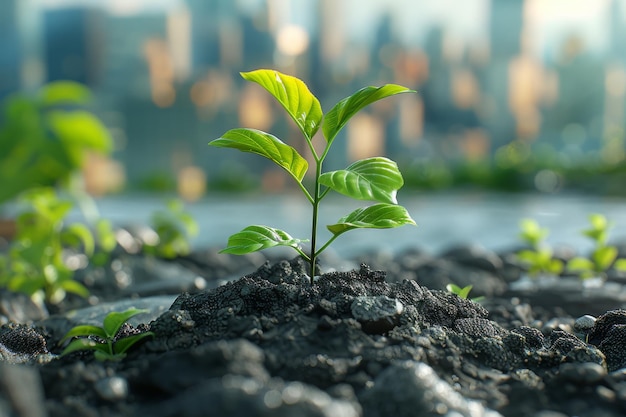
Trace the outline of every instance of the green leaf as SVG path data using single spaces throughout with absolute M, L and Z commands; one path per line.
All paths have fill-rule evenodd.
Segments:
M 48 118 L 50 124 L 50 128 L 55 135 L 64 145 L 68 152 L 76 151 L 76 152 L 88 149 L 104 153 L 110 152 L 112 148 L 112 140 L 107 130 L 100 120 L 90 112 L 79 110 L 70 112 L 64 111 L 55 111 L 49 113 Z M 71 154 L 75 163 L 82 162 L 82 158 L 78 161 L 76 161 L 77 155 Z
M 124 323 L 130 318 L 136 315 L 143 313 L 147 313 L 149 311 L 144 309 L 139 309 L 131 308 L 123 312 L 111 312 L 104 318 L 103 323 L 103 328 L 107 336 L 107 339 L 113 339 L 116 335 Z
M 372 103 L 379 100 L 393 95 L 416 91 L 394 84 L 389 84 L 379 87 L 370 86 L 361 89 L 350 96 L 345 98 L 339 102 L 325 115 L 322 127 L 325 139 L 329 144 L 333 142 L 338 133 L 349 120 L 354 115 L 363 108 Z
M 571 271 L 581 272 L 588 271 L 594 271 L 594 265 L 592 261 L 586 258 L 577 257 L 572 259 L 567 262 L 567 269 Z
M 455 284 L 448 284 L 446 287 L 447 291 L 451 292 L 451 293 L 455 294 L 461 298 L 466 299 L 468 298 L 470 292 L 473 287 L 472 285 L 468 285 L 462 288 Z
M 277 99 L 298 126 L 307 139 L 311 140 L 319 128 L 323 115 L 321 106 L 318 100 L 309 90 L 305 83 L 295 77 L 283 74 L 275 70 L 263 69 L 247 72 L 242 72 L 241 76 L 245 79 L 259 84 Z
M 72 341 L 62 352 L 60 356 L 64 356 L 68 354 L 76 351 L 85 350 L 93 350 L 100 349 L 106 344 L 98 343 L 93 340 L 85 338 L 80 338 L 82 339 L 77 339 Z
M 398 189 L 402 187 L 404 183 L 402 176 L 395 162 L 389 159 L 381 157 L 375 157 L 357 161 L 344 170 L 333 171 L 322 174 L 319 179 L 320 184 L 328 187 L 340 193 L 359 200 L 373 200 L 385 203 L 397 204 L 396 194 Z
M 245 228 L 241 231 L 231 236 L 228 241 L 228 246 L 219 252 L 240 255 L 265 249 L 276 246 L 285 246 L 297 248 L 300 243 L 308 241 L 293 238 L 284 231 L 266 226 L 260 225 L 253 225 Z
M 547 272 L 552 273 L 550 274 L 558 275 L 562 273 L 563 269 L 563 263 L 561 260 L 557 259 L 551 259 L 548 263 L 547 268 Z
M 372 228 L 376 229 L 393 228 L 405 225 L 416 225 L 404 207 L 396 205 L 383 203 L 379 203 L 365 208 L 360 208 L 345 216 L 339 219 L 337 223 L 332 225 L 328 225 L 327 229 L 335 235 L 339 235 L 353 229 L 362 228 Z
M 74 245 L 78 242 L 82 243 L 84 250 L 86 255 L 90 256 L 94 253 L 95 243 L 94 238 L 90 230 L 86 225 L 79 223 L 73 223 L 64 230 L 61 235 L 63 242 L 68 243 Z
M 40 91 L 40 97 L 43 105 L 75 104 L 82 105 L 86 104 L 91 101 L 92 97 L 91 91 L 83 85 L 72 81 L 55 81 L 44 86 Z
M 592 257 L 596 267 L 596 271 L 600 272 L 608 269 L 612 264 L 617 257 L 618 251 L 616 247 L 612 246 L 606 246 L 604 247 L 599 247 L 593 252 Z
M 126 352 L 130 348 L 141 340 L 150 337 L 154 336 L 155 333 L 149 332 L 142 333 L 125 337 L 115 342 L 113 346 L 113 351 L 117 354 L 122 354 Z
M 549 233 L 548 228 L 541 228 L 537 222 L 533 219 L 522 219 L 520 223 L 520 230 L 521 228 L 520 238 L 525 242 L 537 250 L 541 241 L 546 238 Z
M 89 290 L 83 285 L 77 281 L 72 279 L 68 279 L 70 280 L 65 280 L 59 283 L 59 287 L 68 293 L 72 293 L 84 298 L 89 297 Z
M 626 259 L 622 258 L 615 260 L 614 268 L 619 271 L 626 271 Z
M 112 361 L 116 362 L 120 361 L 126 357 L 125 353 L 116 354 L 112 354 L 108 352 L 108 350 L 103 349 L 99 349 L 95 348 L 97 349 L 94 353 L 94 356 L 97 361 L 101 362 L 108 361 Z
M 296 181 L 301 182 L 308 168 L 308 163 L 294 148 L 284 143 L 280 140 L 272 135 L 255 129 L 239 128 L 227 131 L 221 138 L 213 140 L 208 144 L 211 146 L 231 148 L 260 155 L 272 161 L 287 171 Z
M 117 245 L 116 237 L 112 225 L 110 221 L 106 219 L 99 219 L 95 225 L 96 234 L 98 245 L 104 251 L 108 253 L 114 250 Z
M 103 328 L 97 326 L 89 325 L 79 325 L 74 327 L 69 331 L 65 335 L 60 341 L 60 344 L 69 339 L 74 337 L 87 336 L 97 336 L 105 340 L 107 339 L 107 335 Z

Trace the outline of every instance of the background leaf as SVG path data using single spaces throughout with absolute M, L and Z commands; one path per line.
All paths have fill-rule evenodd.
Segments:
M 148 310 L 131 308 L 123 312 L 111 312 L 104 318 L 103 323 L 103 328 L 105 332 L 110 339 L 114 338 L 124 323 L 130 318 L 134 316 L 139 314 L 148 312 Z
M 402 187 L 404 183 L 402 176 L 395 162 L 389 159 L 381 157 L 376 157 L 357 161 L 344 170 L 328 172 L 321 175 L 319 181 L 321 184 L 349 197 L 362 200 L 371 200 L 393 204 L 397 204 L 396 194 L 398 189 Z
M 325 138 L 328 143 L 332 143 L 337 134 L 349 120 L 354 115 L 363 108 L 372 103 L 379 100 L 393 95 L 415 91 L 399 85 L 392 84 L 388 84 L 380 87 L 369 86 L 361 89 L 337 103 L 325 116 L 323 122 L 322 129 Z
M 74 327 L 65 334 L 59 343 L 62 343 L 67 340 L 73 337 L 86 336 L 97 336 L 106 341 L 107 335 L 101 327 L 90 325 L 79 325 Z
M 306 137 L 310 140 L 318 130 L 323 116 L 321 106 L 318 100 L 310 91 L 304 82 L 295 77 L 286 75 L 274 70 L 261 69 L 254 71 L 241 73 L 242 77 L 249 81 L 255 82 L 260 85 L 276 98 L 285 109 Z
M 281 230 L 266 226 L 260 225 L 253 225 L 245 228 L 241 231 L 231 236 L 228 241 L 228 247 L 219 252 L 239 255 L 257 251 L 276 246 L 285 246 L 297 248 L 301 242 L 306 242 L 306 240 L 295 239 L 285 232 Z
M 269 159 L 286 170 L 291 176 L 299 182 L 301 182 L 308 168 L 308 163 L 295 149 L 281 141 L 272 135 L 255 129 L 237 128 L 228 131 L 220 138 L 214 140 L 209 143 L 210 146 L 223 147 L 237 149 L 244 152 L 254 153 Z
M 120 339 L 113 344 L 113 352 L 116 354 L 122 354 L 126 352 L 130 348 L 141 340 L 145 338 L 154 336 L 154 332 L 145 332 L 139 334 L 128 336 Z
M 404 207 L 396 205 L 383 203 L 379 203 L 368 207 L 358 209 L 343 217 L 335 224 L 327 226 L 328 230 L 335 235 L 341 234 L 353 229 L 360 228 L 374 228 L 378 229 L 393 228 L 405 225 L 415 225 L 414 221 L 410 216 Z

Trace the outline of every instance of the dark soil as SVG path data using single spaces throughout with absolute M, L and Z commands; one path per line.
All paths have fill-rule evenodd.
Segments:
M 437 256 L 415 249 L 396 255 L 374 253 L 351 261 L 355 269 L 323 274 L 312 284 L 301 259 L 264 261 L 262 255 L 235 258 L 204 250 L 170 262 L 121 252 L 105 267 L 89 267 L 78 276 L 93 291 L 91 300 L 69 299 L 51 315 L 20 295 L 0 293 L 0 359 L 0 416 L 343 416 L 347 417 L 428 416 L 626 416 L 626 309 L 626 297 L 622 277 L 612 273 L 605 284 L 587 288 L 577 279 L 564 277 L 552 284 L 519 286 L 522 270 L 507 253 L 498 254 L 472 246 L 459 246 Z M 99 324 L 107 311 L 124 310 L 130 306 L 147 307 L 151 313 L 133 318 L 120 336 L 150 330 L 156 335 L 135 348 L 120 362 L 97 362 L 91 353 L 76 353 L 59 358 L 59 340 L 70 327 L 83 322 Z M 443 290 L 450 281 L 462 286 L 474 284 L 471 296 L 486 296 L 480 304 L 462 299 Z

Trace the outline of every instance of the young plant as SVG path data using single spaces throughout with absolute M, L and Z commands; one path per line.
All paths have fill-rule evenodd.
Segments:
M 111 312 L 104 318 L 102 327 L 90 325 L 79 325 L 71 329 L 61 340 L 58 344 L 62 344 L 69 339 L 77 337 L 69 343 L 62 352 L 61 357 L 72 352 L 84 350 L 93 350 L 95 358 L 100 361 L 118 361 L 122 359 L 126 356 L 126 352 L 140 341 L 146 338 L 155 335 L 151 332 L 145 332 L 124 337 L 118 338 L 118 334 L 123 325 L 132 317 L 139 314 L 148 312 L 148 310 L 136 309 L 132 308 L 122 312 Z
M 93 253 L 95 244 L 93 236 L 85 224 L 75 223 L 64 228 L 64 220 L 72 205 L 71 201 L 60 199 L 52 188 L 40 188 L 27 191 L 21 198 L 30 207 L 17 218 L 17 235 L 12 243 L 5 261 L 9 266 L 0 273 L 0 285 L 14 291 L 23 292 L 38 302 L 46 301 L 55 305 L 63 300 L 67 292 L 74 293 L 84 297 L 88 296 L 88 290 L 81 284 L 73 279 L 73 272 L 63 261 L 63 248 L 68 247 L 81 247 L 88 256 Z
M 67 81 L 58 81 L 47 84 L 33 95 L 18 93 L 7 97 L 2 103 L 0 120 L 0 204 L 13 199 L 27 190 L 44 186 L 55 186 L 67 180 L 86 163 L 88 153 L 93 152 L 106 154 L 111 151 L 113 142 L 105 126 L 89 109 L 92 99 L 91 91 L 81 84 Z
M 461 298 L 468 299 L 470 292 L 474 285 L 468 285 L 462 288 L 455 284 L 450 283 L 446 286 L 446 290 L 451 293 L 455 294 Z M 485 298 L 482 296 L 478 296 L 480 297 L 471 298 L 471 301 L 477 302 L 482 300 Z
M 221 137 L 210 142 L 211 146 L 231 148 L 260 155 L 270 160 L 282 168 L 293 178 L 312 207 L 310 253 L 306 254 L 299 245 L 307 240 L 294 238 L 285 232 L 268 226 L 258 225 L 249 226 L 229 238 L 227 247 L 220 252 L 235 254 L 244 254 L 276 246 L 285 246 L 293 248 L 310 264 L 311 284 L 314 280 L 317 258 L 336 238 L 348 231 L 361 228 L 392 228 L 415 223 L 406 210 L 397 204 L 396 194 L 404 182 L 396 163 L 384 157 L 375 157 L 357 161 L 345 169 L 331 172 L 322 172 L 322 165 L 340 131 L 353 115 L 371 103 L 390 96 L 414 91 L 398 85 L 389 84 L 378 87 L 366 87 L 340 101 L 324 115 L 318 100 L 300 79 L 272 70 L 263 69 L 241 74 L 244 79 L 258 84 L 265 89 L 282 105 L 301 132 L 312 155 L 314 162 L 313 184 L 312 189 L 306 187 L 303 180 L 309 168 L 307 160 L 293 148 L 271 134 L 255 129 L 241 128 L 229 130 Z M 375 201 L 375 204 L 355 210 L 327 227 L 332 236 L 319 248 L 317 238 L 319 210 L 321 202 L 331 189 L 354 199 Z M 313 143 L 313 138 L 320 128 L 324 139 L 323 151 L 318 154 Z
M 184 210 L 183 203 L 179 200 L 173 199 L 167 202 L 166 210 L 156 211 L 152 216 L 151 222 L 159 240 L 151 244 L 145 244 L 144 249 L 147 253 L 161 257 L 170 259 L 180 255 L 184 255 L 189 253 L 191 249 L 190 238 L 194 236 L 198 233 L 198 225 L 192 215 Z
M 591 227 L 582 231 L 583 235 L 591 239 L 595 246 L 589 258 L 581 257 L 576 257 L 570 260 L 567 264 L 567 270 L 579 273 L 582 279 L 587 279 L 595 276 L 606 277 L 606 271 L 612 266 L 616 269 L 626 272 L 626 259 L 617 259 L 618 251 L 616 247 L 607 244 L 609 231 L 611 224 L 602 214 L 591 214 L 589 217 Z
M 520 223 L 521 232 L 520 237 L 531 249 L 520 250 L 517 254 L 517 258 L 528 267 L 528 274 L 532 277 L 536 277 L 543 274 L 558 275 L 563 271 L 563 262 L 553 258 L 553 251 L 551 247 L 544 243 L 544 239 L 548 236 L 549 232 L 548 228 L 541 228 L 535 220 L 531 219 L 523 219 Z

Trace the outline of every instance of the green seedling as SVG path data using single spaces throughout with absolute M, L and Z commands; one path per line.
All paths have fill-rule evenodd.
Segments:
M 0 204 L 12 200 L 27 190 L 44 186 L 54 186 L 62 184 L 85 165 L 88 153 L 95 152 L 105 154 L 111 153 L 113 142 L 109 133 L 101 121 L 89 110 L 93 97 L 90 90 L 77 83 L 66 81 L 56 81 L 46 85 L 34 94 L 17 93 L 9 96 L 1 103 L 0 114 L 0 189 Z
M 536 277 L 540 275 L 560 275 L 564 267 L 563 262 L 553 257 L 553 249 L 544 242 L 549 233 L 548 228 L 541 228 L 535 220 L 531 219 L 523 219 L 520 223 L 521 232 L 520 237 L 531 249 L 520 250 L 517 254 L 517 258 L 528 267 L 528 274 L 532 277 Z
M 241 74 L 244 79 L 258 84 L 269 92 L 283 107 L 302 133 L 315 164 L 312 189 L 306 187 L 303 181 L 309 167 L 307 160 L 293 148 L 271 134 L 255 129 L 241 128 L 229 130 L 221 137 L 210 142 L 211 146 L 231 148 L 260 155 L 270 160 L 282 168 L 293 178 L 312 207 L 310 254 L 304 253 L 299 244 L 310 240 L 294 238 L 284 231 L 263 225 L 250 226 L 231 236 L 223 253 L 244 254 L 276 246 L 291 247 L 310 263 L 311 284 L 314 280 L 317 258 L 336 238 L 348 231 L 361 228 L 383 229 L 416 224 L 405 209 L 397 204 L 396 194 L 405 182 L 395 162 L 383 157 L 375 157 L 357 161 L 343 170 L 322 172 L 322 165 L 340 131 L 355 114 L 368 105 L 386 97 L 415 91 L 392 83 L 379 87 L 366 87 L 340 101 L 324 115 L 318 100 L 300 79 L 272 70 L 262 69 Z M 332 235 L 319 249 L 317 237 L 320 202 L 332 190 L 355 199 L 373 201 L 378 203 L 354 211 L 326 227 Z M 318 153 L 312 140 L 320 128 L 324 139 L 323 151 Z
M 121 338 L 118 338 L 118 334 L 123 325 L 132 317 L 142 313 L 148 312 L 148 310 L 138 309 L 131 308 L 123 312 L 111 312 L 104 318 L 102 327 L 91 325 L 79 325 L 71 329 L 61 340 L 58 344 L 62 344 L 69 339 L 76 338 L 69 343 L 62 352 L 61 357 L 76 351 L 94 350 L 94 358 L 100 361 L 118 361 L 122 359 L 126 356 L 126 352 L 140 341 L 148 337 L 152 337 L 155 334 L 151 332 L 146 332 Z
M 460 298 L 467 299 L 469 298 L 469 294 L 474 285 L 468 285 L 462 288 L 455 284 L 450 283 L 446 287 L 447 291 L 460 297 Z M 482 300 L 485 298 L 482 296 L 478 296 L 480 297 L 471 298 L 471 301 L 477 302 Z
M 64 299 L 67 293 L 73 293 L 83 297 L 89 296 L 88 290 L 81 284 L 74 280 L 74 270 L 65 263 L 64 250 L 69 249 L 82 252 L 89 257 L 99 254 L 105 256 L 115 247 L 116 242 L 109 222 L 102 219 L 96 222 L 95 236 L 85 224 L 76 222 L 65 226 L 65 218 L 73 206 L 72 201 L 59 198 L 53 188 L 39 188 L 26 191 L 20 198 L 27 208 L 17 217 L 17 233 L 7 253 L 0 256 L 0 285 L 13 291 L 26 293 L 37 303 L 45 302 L 58 305 Z
M 198 227 L 197 223 L 190 213 L 184 211 L 183 203 L 177 199 L 173 199 L 167 202 L 166 209 L 155 212 L 152 216 L 151 223 L 158 237 L 158 241 L 151 244 L 145 244 L 144 249 L 147 253 L 161 257 L 171 259 L 180 255 L 184 255 L 189 253 L 191 249 L 190 238 L 194 236 L 198 233 Z
M 22 197 L 22 201 L 30 207 L 17 217 L 17 235 L 12 243 L 5 261 L 9 266 L 0 275 L 0 284 L 11 290 L 25 293 L 38 302 L 45 301 L 54 304 L 61 302 L 68 292 L 84 297 L 88 296 L 88 290 L 81 284 L 73 279 L 73 272 L 63 261 L 63 249 L 69 247 L 80 247 L 89 256 L 93 253 L 95 245 L 93 234 L 84 224 L 76 223 L 64 227 L 64 219 L 73 206 L 71 201 L 59 199 L 52 188 L 40 188 L 27 191 Z
M 626 271 L 626 259 L 617 259 L 618 253 L 618 249 L 614 246 L 607 244 L 609 232 L 612 225 L 605 216 L 598 214 L 591 214 L 589 217 L 591 228 L 583 230 L 582 234 L 592 240 L 594 244 L 594 248 L 589 258 L 581 257 L 576 257 L 570 260 L 567 264 L 567 270 L 581 274 L 581 278 L 586 279 L 593 277 L 606 277 L 606 271 L 613 266 L 616 270 Z

